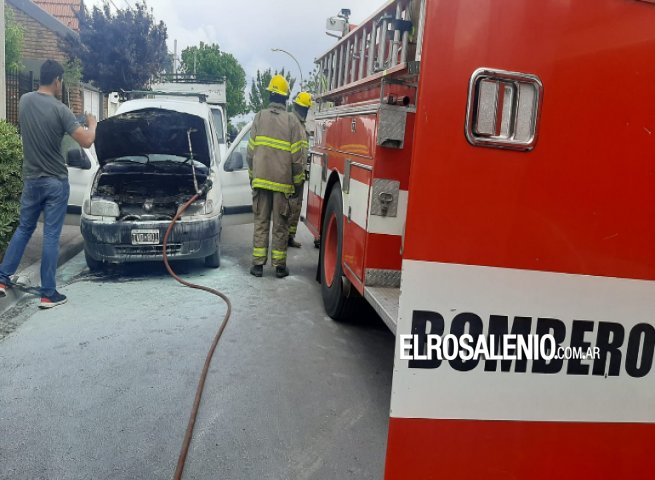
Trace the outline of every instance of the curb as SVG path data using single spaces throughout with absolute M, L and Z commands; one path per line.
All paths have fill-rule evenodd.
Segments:
M 60 245 L 59 257 L 58 262 L 58 267 L 60 267 L 83 250 L 83 237 L 80 235 L 67 242 Z M 15 288 L 9 288 L 6 297 L 0 299 L 0 316 L 2 316 L 17 305 L 23 298 L 31 294 Z M 29 285 L 38 285 L 37 279 L 40 279 L 40 261 L 37 261 L 14 275 L 20 278 L 20 282 Z

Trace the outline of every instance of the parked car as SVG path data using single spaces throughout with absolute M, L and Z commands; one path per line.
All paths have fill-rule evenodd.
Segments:
M 85 243 L 84 248 L 87 264 L 91 270 L 97 270 L 107 263 L 161 260 L 163 252 L 162 241 L 167 228 L 180 207 L 208 180 L 214 185 L 205 198 L 194 203 L 175 226 L 169 240 L 167 255 L 173 259 L 189 259 L 202 258 L 209 267 L 218 267 L 220 263 L 220 239 L 223 217 L 223 193 L 217 173 L 220 162 L 219 148 L 211 109 L 206 103 L 181 100 L 159 99 L 142 99 L 124 102 L 114 116 L 100 122 L 97 128 L 95 147 L 99 168 L 83 202 L 81 228 Z
M 91 186 L 92 182 L 99 167 L 94 148 L 86 149 L 81 147 L 70 135 L 66 134 L 62 141 L 62 155 L 67 163 L 70 188 L 70 195 L 68 203 L 66 223 L 72 225 L 79 225 L 81 212 L 84 199 Z
M 250 184 L 246 159 L 248 144 L 250 137 L 252 122 L 248 122 L 241 130 L 227 152 L 227 156 L 222 162 L 219 171 L 219 178 L 223 189 L 225 212 L 226 216 L 224 222 L 229 225 L 249 223 L 253 223 L 252 200 L 252 191 Z M 313 145 L 313 137 L 309 137 L 310 145 Z M 303 205 L 303 217 L 305 207 Z
M 253 223 L 252 204 L 252 191 L 250 185 L 246 160 L 248 144 L 252 122 L 249 122 L 239 133 L 227 152 L 226 158 L 222 161 L 219 171 L 219 177 L 224 196 L 225 224 L 234 224 Z

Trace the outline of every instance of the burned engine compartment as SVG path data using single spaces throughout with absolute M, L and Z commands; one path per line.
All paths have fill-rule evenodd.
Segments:
M 117 221 L 171 221 L 181 205 L 192 197 L 196 192 L 193 172 L 189 163 L 169 168 L 157 168 L 146 165 L 134 165 L 108 164 L 99 173 L 91 193 L 91 201 L 100 199 L 115 202 L 121 211 Z M 200 186 L 206 181 L 209 171 L 207 167 L 196 162 L 195 167 L 196 182 Z

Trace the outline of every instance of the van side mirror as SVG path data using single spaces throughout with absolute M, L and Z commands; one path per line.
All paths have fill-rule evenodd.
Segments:
M 242 153 L 234 151 L 228 158 L 225 163 L 224 170 L 230 172 L 243 169 L 244 165 Z
M 90 170 L 92 165 L 89 159 L 82 149 L 76 148 L 78 149 L 72 149 L 67 152 L 67 162 L 66 162 L 69 167 L 76 168 L 84 170 Z

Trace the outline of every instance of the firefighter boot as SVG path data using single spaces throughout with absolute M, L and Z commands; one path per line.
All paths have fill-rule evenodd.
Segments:
M 263 275 L 263 266 L 261 265 L 253 265 L 250 270 L 250 274 L 256 277 L 262 277 Z
M 288 246 L 290 247 L 297 248 L 301 248 L 301 243 L 297 242 L 294 237 L 295 236 L 290 236 L 288 242 Z
M 289 271 L 287 267 L 285 266 L 278 266 L 277 265 L 275 274 L 277 278 L 283 278 L 289 275 Z

